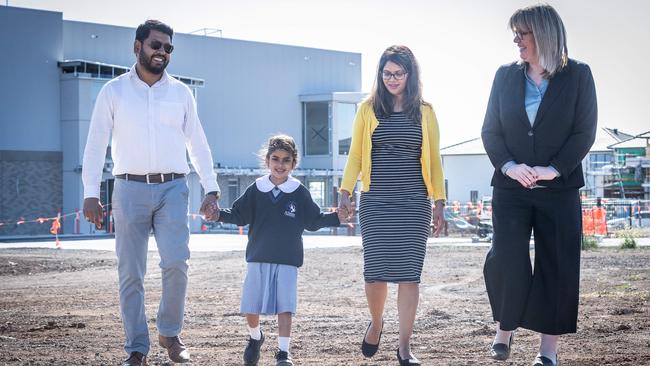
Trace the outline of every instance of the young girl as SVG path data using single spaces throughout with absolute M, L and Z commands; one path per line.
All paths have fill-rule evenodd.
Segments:
M 292 314 L 296 312 L 298 267 L 303 264 L 303 249 L 302 234 L 305 229 L 313 231 L 323 227 L 341 225 L 337 213 L 322 214 L 319 207 L 313 200 L 307 188 L 289 174 L 298 164 L 298 153 L 293 138 L 283 135 L 279 135 L 271 138 L 263 152 L 265 165 L 270 170 L 270 174 L 258 178 L 233 204 L 232 209 L 220 209 L 218 220 L 240 226 L 249 225 L 246 254 L 247 272 L 242 291 L 240 310 L 246 317 L 250 337 L 243 356 L 245 365 L 257 365 L 260 357 L 260 348 L 265 339 L 259 324 L 259 314 L 269 315 L 277 314 L 279 331 L 278 350 L 275 356 L 278 366 L 294 365 L 289 355 L 289 349 Z

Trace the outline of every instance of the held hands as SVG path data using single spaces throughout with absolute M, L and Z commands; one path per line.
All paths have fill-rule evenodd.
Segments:
M 532 168 L 525 164 L 518 164 L 511 167 L 506 171 L 506 175 L 511 178 L 518 181 L 523 186 L 527 188 L 532 188 L 537 185 L 537 181 L 546 180 L 554 180 L 557 176 L 557 172 L 553 169 L 549 167 L 536 166 Z
M 204 197 L 199 213 L 203 216 L 205 220 L 210 221 L 218 221 L 219 217 L 219 207 L 217 199 L 213 194 L 209 194 Z
M 349 212 L 345 209 L 338 207 L 337 206 L 336 211 L 337 215 L 340 223 L 347 223 L 349 219 Z
M 85 219 L 89 222 L 95 225 L 97 229 L 102 229 L 103 212 L 103 208 L 98 198 L 90 197 L 84 199 L 83 212 Z
M 349 222 L 352 217 L 354 213 L 354 209 L 350 201 L 350 193 L 346 191 L 341 191 L 340 196 L 339 205 L 337 209 L 337 214 L 340 222 Z

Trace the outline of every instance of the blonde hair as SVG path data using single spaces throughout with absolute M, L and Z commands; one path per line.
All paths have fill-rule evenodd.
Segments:
M 557 11 L 551 6 L 547 4 L 539 4 L 516 10 L 509 20 L 509 27 L 513 32 L 522 31 L 531 31 L 534 38 L 540 66 L 545 70 L 543 75 L 546 79 L 550 79 L 558 72 L 568 64 L 568 55 L 566 31 L 563 23 Z

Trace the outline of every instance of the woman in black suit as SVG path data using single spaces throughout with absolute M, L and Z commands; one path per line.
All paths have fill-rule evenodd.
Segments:
M 595 88 L 589 65 L 568 58 L 565 28 L 557 12 L 550 5 L 536 5 L 518 10 L 510 18 L 509 24 L 520 53 L 520 61 L 499 67 L 495 77 L 482 130 L 483 143 L 495 170 L 492 180 L 493 196 L 492 200 L 494 233 L 492 246 L 487 256 L 484 268 L 486 286 L 497 329 L 490 356 L 500 361 L 508 358 L 514 330 L 521 327 L 541 333 L 540 349 L 533 366 L 556 366 L 559 335 L 576 332 L 578 302 L 581 235 L 581 209 L 578 189 L 584 185 L 581 162 L 594 142 L 597 122 L 597 109 Z M 531 264 L 528 246 L 532 230 L 535 243 L 534 269 Z

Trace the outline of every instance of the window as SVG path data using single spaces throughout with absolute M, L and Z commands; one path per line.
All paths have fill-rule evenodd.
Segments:
M 304 155 L 326 155 L 330 154 L 329 108 L 329 102 L 305 102 L 303 105 L 303 127 L 305 151 Z
M 346 155 L 348 154 L 351 142 L 353 124 L 357 108 L 356 104 L 346 103 L 337 103 L 335 105 L 336 110 L 335 116 L 336 120 L 334 122 L 336 130 L 338 142 L 338 155 Z

